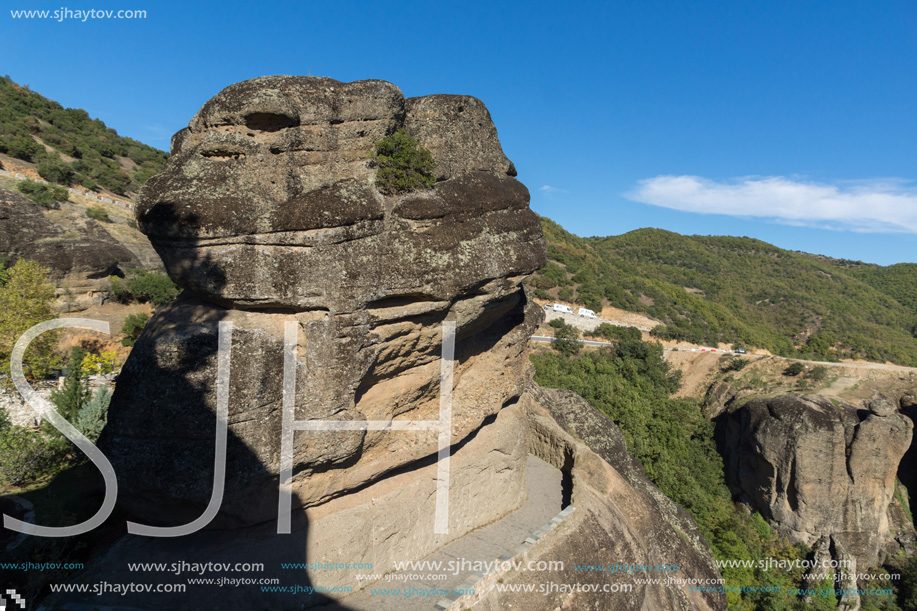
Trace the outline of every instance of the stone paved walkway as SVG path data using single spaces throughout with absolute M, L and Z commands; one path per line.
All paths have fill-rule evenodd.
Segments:
M 557 515 L 562 510 L 562 475 L 559 470 L 538 458 L 530 455 L 527 462 L 525 480 L 529 499 L 518 509 L 500 520 L 471 532 L 421 560 L 433 562 L 441 561 L 445 564 L 455 560 L 457 567 L 463 559 L 472 564 L 477 561 L 492 562 L 502 555 L 512 553 L 531 535 Z M 370 589 L 408 589 L 428 590 L 432 589 L 449 590 L 463 585 L 475 571 L 469 567 L 456 573 L 449 571 L 447 579 L 380 580 L 341 600 L 340 603 L 316 608 L 320 611 L 344 610 L 359 611 L 409 611 L 418 610 L 429 611 L 444 597 L 440 594 L 427 597 L 415 594 L 410 597 L 396 595 L 372 594 Z M 416 573 L 415 571 L 403 571 L 392 576 L 399 576 Z

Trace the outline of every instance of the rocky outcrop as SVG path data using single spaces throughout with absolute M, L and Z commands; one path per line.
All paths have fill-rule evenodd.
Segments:
M 540 591 L 546 575 L 536 572 L 512 572 L 503 577 L 504 588 L 489 591 L 472 608 L 478 611 L 497 611 L 503 609 L 629 609 L 660 610 L 727 609 L 725 594 L 692 591 L 689 585 L 637 583 L 637 579 L 676 577 L 682 582 L 712 583 L 721 578 L 711 553 L 691 518 L 646 479 L 641 466 L 627 453 L 623 436 L 614 423 L 572 392 L 543 389 L 534 384 L 522 399 L 531 427 L 530 448 L 533 453 L 564 471 L 572 483 L 572 502 L 575 510 L 560 527 L 550 532 L 527 551 L 526 561 L 563 561 L 564 571 L 550 573 L 549 581 L 558 584 L 587 584 L 575 591 Z M 576 564 L 657 566 L 661 563 L 678 566 L 678 573 L 667 574 L 618 571 L 576 571 Z
M 294 321 L 298 329 L 295 420 L 435 420 L 439 419 L 442 322 L 456 323 L 452 443 L 468 440 L 520 395 L 527 360 L 523 351 L 541 310 L 529 303 L 520 281 L 544 263 L 544 244 L 537 218 L 528 208 L 528 191 L 511 173 L 483 104 L 468 96 L 436 96 L 406 101 L 396 86 L 382 81 L 343 83 L 326 78 L 267 77 L 232 85 L 210 100 L 175 138 L 167 168 L 144 186 L 137 208 L 138 222 L 161 256 L 172 279 L 188 290 L 174 303 L 157 311 L 123 369 L 100 445 L 118 472 L 121 504 L 147 523 L 185 523 L 201 514 L 211 495 L 213 468 L 217 321 L 233 322 L 227 479 L 222 509 L 213 526 L 238 526 L 276 519 L 280 448 L 284 323 Z M 422 463 L 438 452 L 435 432 L 353 431 L 297 432 L 294 438 L 294 506 L 317 507 Z M 445 172 L 433 189 L 389 198 L 378 193 L 367 155 L 376 140 L 402 126 L 415 135 Z M 478 520 L 490 520 L 522 500 L 495 491 L 492 510 L 481 510 Z M 524 456 L 504 466 L 521 482 Z M 502 481 L 503 490 L 520 490 Z
M 116 240 L 94 220 L 84 219 L 78 222 L 58 223 L 46 216 L 39 205 L 18 193 L 0 187 L 0 254 L 12 260 L 23 258 L 36 261 L 49 269 L 49 276 L 56 285 L 72 289 L 77 302 L 86 293 L 99 292 L 107 282 L 109 276 L 141 265 L 136 256 Z
M 860 568 L 872 567 L 884 560 L 886 544 L 898 535 L 894 521 L 889 521 L 889 508 L 895 493 L 895 477 L 900 462 L 912 439 L 913 424 L 885 400 L 874 400 L 865 409 L 817 395 L 783 395 L 770 398 L 753 399 L 738 407 L 733 407 L 717 419 L 717 441 L 724 458 L 727 480 L 736 496 L 758 510 L 785 536 L 810 545 L 822 536 L 830 537 L 833 545 L 856 560 Z
M 220 513 L 208 528 L 183 539 L 180 547 L 219 561 L 264 561 L 275 570 L 283 562 L 372 563 L 374 573 L 389 572 L 395 560 L 415 560 L 518 507 L 525 498 L 524 471 L 529 451 L 567 472 L 576 515 L 530 549 L 539 559 L 564 560 L 570 582 L 633 583 L 634 574 L 574 573 L 574 563 L 679 564 L 679 578 L 716 579 L 719 575 L 693 521 L 646 480 L 640 465 L 628 456 L 619 430 L 574 395 L 531 388 L 526 343 L 543 316 L 520 282 L 546 261 L 538 218 L 528 209 L 528 193 L 503 153 L 484 104 L 466 96 L 434 96 L 404 100 L 396 86 L 378 80 L 349 83 L 306 77 L 269 77 L 232 85 L 208 102 L 173 142 L 173 153 L 164 173 L 150 180 L 139 198 L 138 221 L 184 294 L 155 313 L 123 368 L 99 445 L 118 473 L 119 501 L 135 521 L 163 525 L 187 523 L 201 515 L 211 496 L 215 429 L 218 323 L 231 322 L 227 475 Z M 439 473 L 435 431 L 345 430 L 347 421 L 438 421 L 440 412 L 443 324 L 456 324 L 451 421 L 449 532 L 437 533 L 432 525 Z M 438 180 L 432 189 L 386 198 L 377 191 L 366 154 L 376 140 L 402 126 L 433 153 Z M 288 322 L 297 330 L 295 420 L 337 420 L 342 430 L 296 432 L 293 447 L 293 533 L 276 534 L 286 334 Z M 725 609 L 722 594 L 691 592 L 687 586 L 639 586 L 538 602 L 536 609 L 575 604 L 575 608 Z M 129 562 L 169 562 L 178 550 L 166 540 L 127 536 L 94 561 L 82 578 L 163 579 L 124 573 Z M 228 588 L 217 596 L 226 608 L 298 608 L 322 602 Z M 322 586 L 355 585 L 353 572 L 300 571 L 293 579 Z M 182 597 L 163 600 L 161 609 L 216 605 L 212 589 L 193 588 Z M 562 429 L 551 415 L 595 447 L 594 452 Z M 458 542 L 475 555 L 482 544 L 469 539 Z M 149 604 L 126 598 L 120 604 Z
M 435 96 L 405 100 L 396 86 L 382 81 L 343 83 L 326 78 L 267 77 L 232 85 L 206 103 L 187 128 L 173 138 L 172 158 L 163 172 L 149 181 L 141 194 L 137 212 L 139 223 L 161 256 L 173 280 L 204 299 L 228 307 L 319 310 L 339 313 L 383 309 L 403 303 L 427 303 L 426 311 L 501 278 L 516 279 L 541 265 L 544 256 L 540 229 L 528 207 L 528 190 L 510 175 L 516 172 L 503 154 L 484 104 L 468 96 Z M 374 142 L 402 126 L 431 150 L 441 179 L 432 190 L 385 199 L 374 186 L 375 171 L 366 160 Z

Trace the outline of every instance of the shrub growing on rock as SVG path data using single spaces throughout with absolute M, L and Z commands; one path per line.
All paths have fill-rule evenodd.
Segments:
M 376 178 L 377 187 L 383 194 L 394 195 L 414 190 L 431 188 L 435 182 L 434 170 L 435 164 L 429 151 L 422 146 L 402 129 L 376 142 L 370 156 L 378 168 Z

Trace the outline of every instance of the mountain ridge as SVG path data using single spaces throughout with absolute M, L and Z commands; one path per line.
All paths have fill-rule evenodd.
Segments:
M 69 186 L 79 185 L 94 192 L 104 190 L 123 196 L 135 195 L 148 179 L 161 171 L 168 157 L 168 153 L 119 134 L 99 119 L 93 118 L 83 109 L 67 108 L 55 101 L 16 83 L 8 76 L 0 77 L 0 153 L 25 164 L 47 181 Z
M 917 303 L 908 302 L 907 278 L 917 266 L 889 267 L 828 258 L 786 250 L 755 238 L 726 236 L 686 236 L 662 229 L 644 228 L 616 236 L 582 238 L 567 231 L 553 221 L 542 216 L 542 226 L 548 242 L 548 264 L 536 273 L 531 283 L 538 298 L 567 300 L 597 310 L 605 305 L 646 314 L 664 322 L 652 331 L 655 337 L 689 341 L 693 343 L 753 345 L 783 356 L 812 357 L 822 360 L 855 358 L 917 366 Z

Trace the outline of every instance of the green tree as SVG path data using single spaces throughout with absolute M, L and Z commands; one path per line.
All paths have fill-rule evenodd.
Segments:
M 48 270 L 32 260 L 19 259 L 8 271 L 6 281 L 0 289 L 0 361 L 4 372 L 9 372 L 11 352 L 16 342 L 24 332 L 38 323 L 55 318 L 53 307 L 55 296 L 55 289 L 48 280 Z M 29 376 L 45 377 L 57 363 L 55 348 L 58 333 L 51 331 L 42 334 L 32 341 L 25 354 L 23 362 L 24 370 Z
M 58 412 L 71 423 L 75 423 L 80 411 L 90 399 L 90 393 L 82 365 L 87 353 L 81 348 L 77 346 L 72 348 L 68 364 L 65 373 L 65 382 L 61 389 L 52 391 L 50 399 L 56 407 Z
M 548 324 L 555 329 L 552 344 L 552 348 L 569 357 L 581 352 L 582 344 L 578 341 L 580 337 L 579 330 L 561 319 L 554 319 Z
M 747 513 L 734 505 L 724 477 L 723 464 L 714 440 L 714 427 L 695 401 L 669 397 L 679 386 L 679 374 L 664 361 L 662 345 L 636 340 L 621 340 L 610 348 L 587 352 L 573 359 L 551 352 L 531 356 L 535 369 L 535 381 L 546 387 L 569 389 L 577 393 L 618 425 L 626 441 L 629 453 L 641 463 L 648 477 L 664 494 L 683 507 L 693 516 L 717 560 L 750 561 L 749 567 L 722 567 L 722 575 L 732 590 L 726 595 L 730 609 L 757 610 L 801 609 L 800 602 L 787 597 L 786 593 L 802 576 L 755 568 L 756 560 L 771 557 L 790 560 L 806 558 L 808 550 L 802 546 L 794 546 L 776 536 L 760 516 Z M 779 586 L 778 592 L 762 592 L 758 586 Z M 748 585 L 755 589 L 741 592 L 736 588 Z
M 98 389 L 80 410 L 75 424 L 77 429 L 93 442 L 97 440 L 107 422 L 108 407 L 111 399 L 111 392 L 107 386 L 103 386 Z
M 395 133 L 376 142 L 370 156 L 377 167 L 376 184 L 380 191 L 388 196 L 419 189 L 430 189 L 435 183 L 435 164 L 429 151 L 422 146 L 401 128 Z
M 126 336 L 122 340 L 122 345 L 127 346 L 133 346 L 139 338 L 143 330 L 149 319 L 148 315 L 144 313 L 132 314 L 126 317 L 120 332 Z
M 793 362 L 784 369 L 783 375 L 790 376 L 796 376 L 804 371 L 804 367 L 801 363 L 797 362 Z

